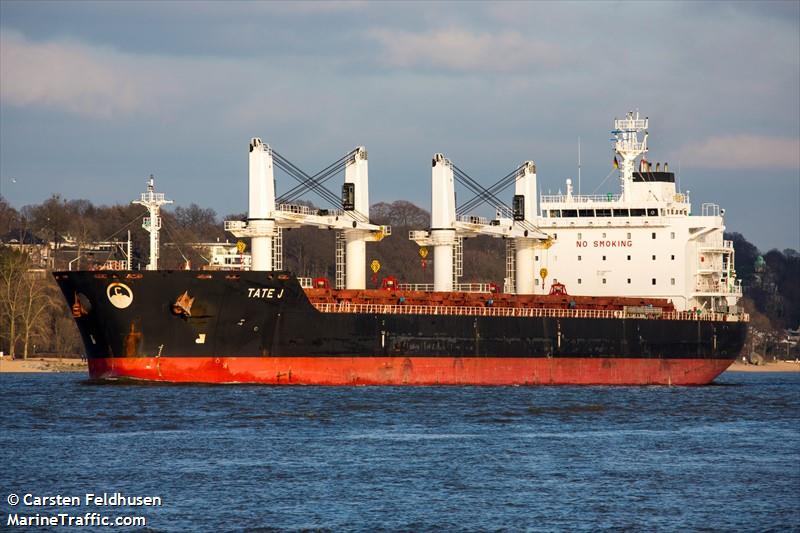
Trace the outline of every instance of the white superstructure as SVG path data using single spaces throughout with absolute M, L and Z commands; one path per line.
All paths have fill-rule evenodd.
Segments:
M 547 250 L 537 250 L 533 260 L 548 272 L 548 279 L 536 279 L 536 292 L 546 293 L 554 280 L 565 284 L 568 292 L 575 295 L 660 297 L 671 299 L 678 310 L 697 309 L 720 311 L 733 310 L 742 294 L 740 281 L 735 278 L 733 242 L 724 240 L 724 210 L 715 204 L 703 204 L 700 215 L 693 215 L 688 191 L 682 193 L 676 189 L 675 178 L 666 163 L 653 165 L 646 161 L 648 120 L 635 112 L 615 121 L 613 133 L 621 181 L 621 195 L 575 195 L 570 180 L 566 181 L 566 194 L 540 196 L 541 215 L 535 224 L 554 239 Z

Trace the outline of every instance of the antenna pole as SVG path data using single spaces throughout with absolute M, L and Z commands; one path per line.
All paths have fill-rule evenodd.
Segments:
M 581 191 L 581 139 L 579 135 L 578 140 L 578 194 L 580 197 Z
M 633 182 L 634 164 L 635 159 L 647 152 L 648 118 L 641 118 L 638 111 L 628 113 L 624 119 L 614 119 L 614 130 L 612 130 L 615 152 L 623 158 L 620 167 L 623 200 L 627 201 L 631 200 L 630 191 Z M 643 139 L 639 140 L 639 133 L 644 133 Z

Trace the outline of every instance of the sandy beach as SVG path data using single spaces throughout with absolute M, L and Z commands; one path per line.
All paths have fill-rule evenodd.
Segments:
M 21 373 L 44 372 L 87 372 L 87 366 L 86 362 L 79 359 L 40 358 L 40 357 L 29 358 L 26 360 L 18 359 L 12 360 L 7 355 L 0 359 L 0 373 Z
M 771 362 L 760 365 L 755 365 L 738 362 L 734 362 L 728 369 L 727 371 L 741 372 L 800 372 L 800 363 L 797 363 L 789 361 L 779 361 L 777 362 Z

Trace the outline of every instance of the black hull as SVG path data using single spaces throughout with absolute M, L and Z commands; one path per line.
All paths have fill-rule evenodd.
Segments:
M 294 277 L 286 273 L 236 272 L 158 271 L 154 272 L 61 272 L 54 274 L 76 317 L 89 359 L 165 357 L 169 358 L 362 358 L 477 358 L 667 360 L 732 362 L 743 348 L 747 324 L 740 321 L 678 320 L 626 318 L 524 317 L 374 313 L 322 313 L 312 305 Z M 120 283 L 124 298 L 129 290 L 132 298 L 124 309 L 114 305 L 109 296 L 111 283 Z M 193 299 L 190 316 L 175 312 L 173 305 L 183 293 Z

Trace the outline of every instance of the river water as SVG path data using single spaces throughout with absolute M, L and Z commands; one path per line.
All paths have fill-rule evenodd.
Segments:
M 143 516 L 147 527 L 113 528 L 118 531 L 522 531 L 789 531 L 800 531 L 800 373 L 726 373 L 707 387 L 522 387 L 338 388 L 242 386 L 179 386 L 89 383 L 83 374 L 0 374 L 1 530 L 46 530 L 9 525 L 9 517 L 99 514 L 108 517 Z M 85 503 L 85 493 L 161 497 L 161 506 L 119 507 Z M 79 496 L 79 507 L 9 505 L 9 495 Z

